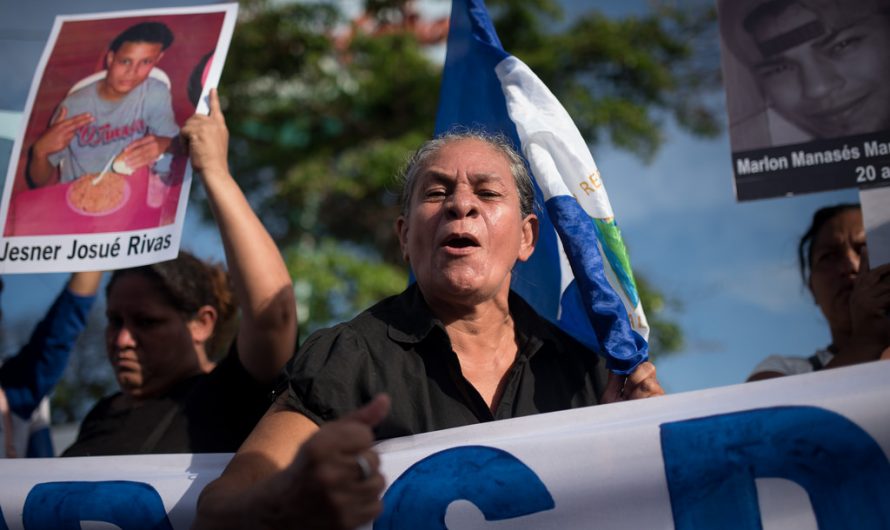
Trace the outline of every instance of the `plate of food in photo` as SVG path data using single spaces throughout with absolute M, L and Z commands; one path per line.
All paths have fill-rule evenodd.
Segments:
M 114 172 L 106 172 L 99 180 L 96 173 L 85 174 L 74 181 L 68 190 L 66 197 L 68 206 L 77 213 L 90 216 L 99 216 L 108 215 L 117 211 L 126 203 L 130 195 L 130 186 L 125 176 Z

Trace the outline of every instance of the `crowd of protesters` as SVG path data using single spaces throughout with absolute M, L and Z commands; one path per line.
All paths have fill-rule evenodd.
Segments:
M 644 362 L 626 377 L 607 372 L 599 356 L 541 317 L 509 288 L 513 266 L 530 258 L 539 237 L 533 187 L 522 159 L 503 137 L 474 132 L 443 135 L 424 144 L 410 160 L 403 175 L 402 212 L 394 224 L 403 255 L 417 279 L 401 294 L 385 299 L 348 322 L 315 333 L 297 350 L 297 312 L 291 281 L 279 251 L 228 170 L 228 133 L 215 90 L 210 93 L 210 114 L 191 117 L 181 131 L 221 234 L 227 268 L 203 262 L 185 251 L 170 262 L 114 271 L 106 284 L 106 348 L 120 391 L 99 401 L 83 421 L 76 441 L 63 456 L 153 453 L 236 452 L 222 476 L 205 489 L 198 503 L 197 528 L 225 528 L 298 521 L 307 527 L 350 528 L 367 523 L 380 513 L 384 482 L 373 445 L 376 440 L 495 420 L 661 395 L 663 391 L 651 362 Z M 890 264 L 869 269 L 861 211 L 857 205 L 841 205 L 819 211 L 799 244 L 802 275 L 829 324 L 833 343 L 810 358 L 770 357 L 756 368 L 753 380 L 890 358 Z M 40 405 L 59 378 L 98 288 L 100 273 L 76 273 L 24 348 L 0 368 L 5 455 L 48 455 L 30 447 L 26 435 L 39 420 Z M 226 351 L 218 363 L 212 352 Z

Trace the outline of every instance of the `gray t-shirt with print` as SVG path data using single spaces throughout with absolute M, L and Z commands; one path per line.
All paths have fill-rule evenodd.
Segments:
M 170 92 L 165 84 L 153 78 L 148 78 L 121 99 L 116 101 L 108 101 L 101 98 L 98 92 L 99 81 L 86 86 L 67 96 L 60 105 L 67 108 L 69 118 L 85 112 L 91 113 L 95 121 L 79 128 L 67 148 L 50 155 L 49 160 L 52 165 L 60 168 L 61 182 L 68 182 L 88 173 L 99 173 L 111 158 L 116 156 L 129 144 L 149 134 L 164 137 L 175 137 L 180 131 L 175 121 Z

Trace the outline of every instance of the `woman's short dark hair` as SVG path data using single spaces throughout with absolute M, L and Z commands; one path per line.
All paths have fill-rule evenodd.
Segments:
M 520 213 L 523 218 L 535 211 L 535 197 L 534 186 L 524 160 L 514 147 L 512 141 L 502 133 L 491 133 L 479 130 L 454 129 L 425 142 L 409 159 L 398 177 L 401 185 L 400 202 L 402 215 L 407 216 L 410 208 L 410 202 L 416 177 L 425 166 L 429 159 L 436 154 L 446 145 L 456 141 L 472 139 L 484 142 L 503 155 L 508 162 L 510 170 L 516 184 L 520 203 Z
M 811 224 L 808 229 L 801 238 L 798 245 L 798 257 L 800 273 L 803 281 L 805 285 L 809 285 L 809 279 L 812 272 L 813 248 L 813 244 L 823 226 L 834 217 L 848 210 L 860 210 L 860 205 L 856 203 L 843 203 L 835 205 L 821 208 L 814 213 Z
M 236 302 L 227 273 L 222 266 L 204 262 L 187 251 L 180 251 L 179 256 L 173 260 L 137 267 L 117 270 L 113 272 L 106 288 L 106 296 L 110 296 L 113 288 L 119 278 L 132 274 L 138 274 L 152 282 L 164 299 L 187 320 L 194 318 L 200 308 L 206 305 L 213 307 L 217 312 L 217 320 L 213 333 L 206 346 L 208 355 L 218 354 L 227 345 L 219 341 L 230 339 L 230 333 L 226 333 L 236 313 Z

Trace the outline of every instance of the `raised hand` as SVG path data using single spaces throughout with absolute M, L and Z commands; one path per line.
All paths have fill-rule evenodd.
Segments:
M 229 135 L 221 109 L 216 89 L 210 89 L 210 113 L 206 116 L 199 114 L 192 115 L 181 130 L 182 137 L 187 141 L 193 167 L 205 177 L 228 173 L 227 155 Z
M 852 345 L 863 361 L 890 357 L 890 263 L 873 269 L 869 268 L 867 251 L 863 251 L 859 268 L 850 297 L 850 311 L 852 330 Z

